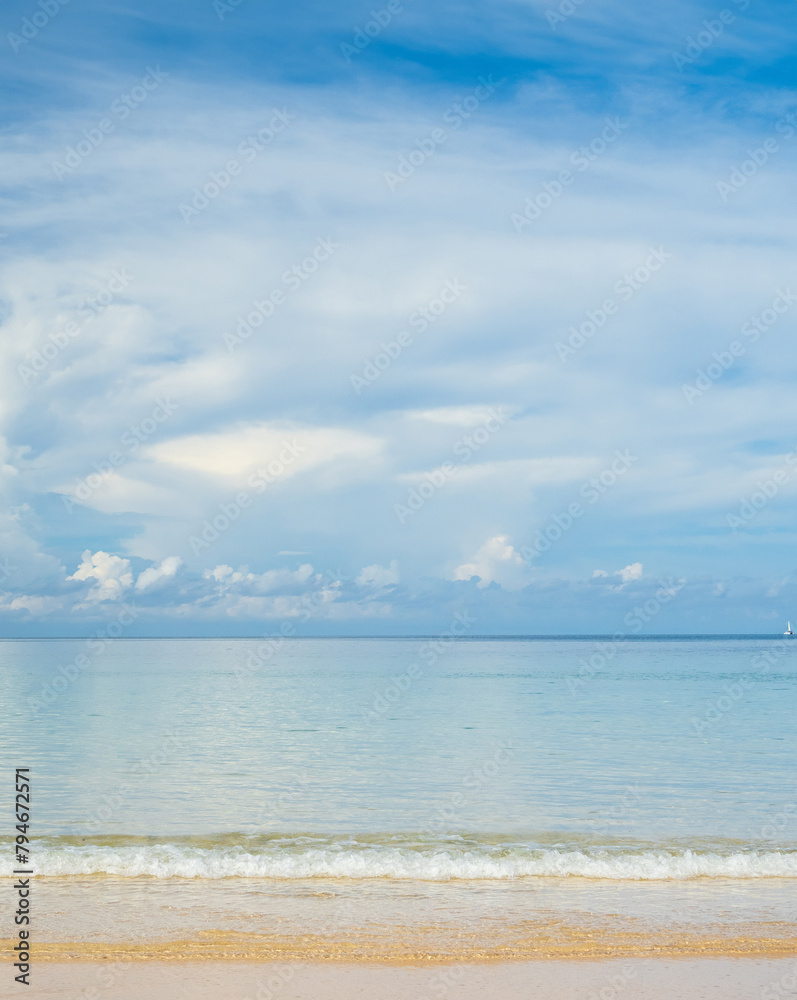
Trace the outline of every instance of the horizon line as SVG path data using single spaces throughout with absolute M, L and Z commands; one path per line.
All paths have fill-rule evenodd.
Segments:
M 523 640 L 575 640 L 608 639 L 616 642 L 661 639 L 761 639 L 786 638 L 790 633 L 672 633 L 630 634 L 609 633 L 489 633 L 466 636 L 446 635 L 442 633 L 417 633 L 378 635 L 359 634 L 353 635 L 326 634 L 285 636 L 278 634 L 267 633 L 250 635 L 188 635 L 98 636 L 96 632 L 84 635 L 0 636 L 0 641 L 83 641 L 91 639 L 101 639 L 106 642 L 131 641 L 178 641 L 187 640 L 232 641 L 249 641 L 280 638 L 286 641 L 297 640 L 384 640 L 445 639 L 450 641 Z

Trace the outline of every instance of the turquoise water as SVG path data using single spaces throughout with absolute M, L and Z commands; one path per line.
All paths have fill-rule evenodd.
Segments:
M 634 879 L 797 877 L 797 737 L 794 724 L 797 642 L 772 639 L 564 640 L 243 640 L 117 640 L 101 649 L 78 640 L 2 641 L 2 751 L 10 766 L 31 767 L 38 870 L 43 874 L 107 873 L 194 876 L 458 878 L 503 879 L 539 875 Z

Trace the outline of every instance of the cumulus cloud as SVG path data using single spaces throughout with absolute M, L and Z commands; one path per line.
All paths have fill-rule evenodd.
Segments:
M 612 576 L 616 577 L 620 577 L 621 583 L 609 589 L 620 591 L 628 583 L 641 580 L 643 575 L 643 564 L 640 562 L 636 562 L 616 571 L 610 573 L 602 569 L 595 569 L 592 574 L 592 579 L 607 579 Z
M 399 580 L 398 564 L 397 560 L 392 560 L 388 567 L 377 564 L 364 567 L 360 572 L 356 579 L 356 583 L 362 586 L 371 587 L 377 589 L 393 585 L 398 584 Z
M 637 581 L 642 579 L 643 571 L 643 565 L 640 561 L 627 566 L 620 570 L 616 571 L 613 575 L 620 577 L 623 585 L 633 581 Z
M 504 590 L 511 591 L 520 590 L 530 582 L 530 570 L 527 563 L 510 543 L 507 536 L 496 536 L 489 539 L 478 551 L 471 561 L 456 568 L 453 576 L 454 580 L 464 581 L 479 577 L 478 587 L 483 588 L 494 582 L 499 584 Z
M 136 581 L 136 590 L 143 590 L 162 580 L 174 577 L 183 562 L 181 558 L 177 556 L 170 556 L 163 559 L 158 566 L 148 568 L 141 572 Z
M 206 569 L 203 573 L 203 578 L 208 580 L 213 579 L 219 586 L 219 591 L 235 590 L 241 593 L 260 594 L 282 591 L 295 592 L 302 589 L 315 577 L 320 580 L 319 576 L 315 574 L 311 564 L 303 564 L 295 571 L 284 568 L 267 571 L 261 574 L 253 573 L 244 565 L 235 570 L 227 564 L 221 564 L 212 569 Z
M 62 611 L 64 607 L 64 600 L 53 597 L 34 595 L 20 595 L 9 601 L 0 601 L 0 611 L 13 613 L 24 612 L 28 617 L 37 618 L 44 618 Z
M 91 588 L 85 596 L 87 602 L 94 603 L 111 600 L 117 600 L 134 584 L 129 560 L 99 550 L 93 554 L 88 549 L 83 552 L 81 566 L 66 580 L 75 581 L 97 580 L 96 585 Z
M 240 620 L 269 619 L 299 619 L 304 622 L 314 618 L 344 618 L 372 617 L 386 614 L 385 605 L 377 609 L 354 600 L 341 602 L 343 581 L 314 571 L 310 564 L 303 564 L 295 570 L 284 568 L 256 574 L 243 565 L 236 570 L 225 563 L 203 572 L 202 579 L 213 583 L 201 599 L 203 614 Z M 196 603 L 184 606 L 185 615 L 196 615 L 198 608 Z

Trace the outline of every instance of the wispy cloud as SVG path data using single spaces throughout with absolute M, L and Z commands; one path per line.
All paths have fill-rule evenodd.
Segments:
M 340 53 L 369 12 L 356 3 L 270 8 L 247 2 L 221 20 L 211 6 L 141 4 L 133 11 L 90 2 L 63 9 L 15 52 L 9 44 L 0 77 L 21 98 L 5 107 L 0 366 L 0 555 L 18 569 L 0 579 L 2 614 L 10 623 L 79 620 L 132 593 L 152 617 L 193 618 L 199 608 L 244 626 L 321 590 L 329 621 L 395 621 L 398 631 L 448 613 L 450 594 L 464 588 L 509 627 L 526 628 L 528 601 L 561 586 L 589 621 L 596 593 L 623 595 L 665 574 L 712 579 L 693 606 L 679 598 L 677 616 L 745 613 L 763 621 L 776 599 L 765 595 L 791 572 L 786 545 L 796 501 L 787 484 L 745 530 L 728 537 L 726 517 L 797 448 L 787 429 L 797 414 L 788 316 L 755 344 L 690 408 L 681 391 L 789 281 L 793 144 L 778 125 L 797 105 L 785 67 L 797 27 L 785 0 L 765 10 L 733 0 L 734 20 L 680 68 L 675 59 L 717 14 L 708 3 L 684 1 L 645 11 L 614 0 L 591 0 L 552 25 L 547 0 L 460 8 L 411 4 L 353 59 Z M 635 454 L 634 472 L 529 568 L 517 555 L 619 448 Z M 417 517 L 398 525 L 392 508 L 497 411 L 506 423 Z M 563 366 L 555 349 L 621 293 L 634 292 Z M 780 146 L 729 199 L 716 192 L 733 168 L 770 139 Z M 445 129 L 408 182 L 389 191 L 383 176 L 438 127 Z M 466 289 L 450 308 L 420 323 L 452 275 Z M 550 204 L 518 232 L 511 214 L 546 191 Z M 18 32 L 29 8 L 13 2 L 2 7 L 3 33 Z M 671 255 L 651 282 L 637 276 L 653 246 Z M 378 380 L 360 394 L 351 391 L 351 375 L 383 360 Z M 179 205 L 209 184 L 208 205 L 186 223 Z M 629 124 L 599 155 L 595 151 L 607 118 Z M 504 81 L 474 109 L 479 77 Z M 340 588 L 312 582 L 331 565 L 339 567 Z M 406 328 L 413 343 L 394 361 L 391 347 Z M 336 248 L 322 263 L 313 252 L 321 240 Z M 589 168 L 580 171 L 571 157 L 584 147 Z M 233 351 L 224 334 L 250 331 Z

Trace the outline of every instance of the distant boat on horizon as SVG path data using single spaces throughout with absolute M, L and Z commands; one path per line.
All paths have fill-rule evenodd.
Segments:
M 783 634 L 789 636 L 794 635 L 793 631 L 791 629 L 790 621 L 788 621 L 787 624 L 787 629 L 785 633 Z

